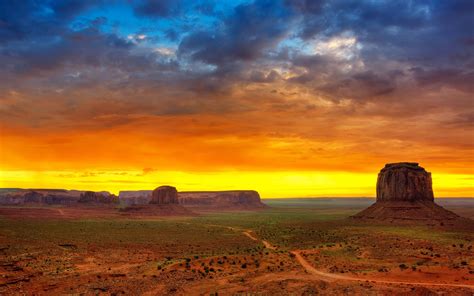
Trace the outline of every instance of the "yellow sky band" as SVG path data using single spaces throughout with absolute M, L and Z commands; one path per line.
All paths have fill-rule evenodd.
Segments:
M 153 189 L 160 185 L 167 184 L 175 186 L 180 190 L 218 190 L 251 189 L 257 190 L 263 198 L 308 197 L 355 197 L 364 196 L 371 197 L 375 196 L 375 188 L 377 173 L 334 172 L 330 171 L 281 171 L 277 172 L 235 171 L 207 172 L 194 172 L 131 170 L 126 171 L 108 170 L 76 171 L 24 171 L 2 170 L 0 174 L 0 187 L 41 188 L 58 188 L 101 191 L 106 190 L 116 194 L 121 190 Z M 432 173 L 435 197 L 474 197 L 473 176 L 468 174 Z

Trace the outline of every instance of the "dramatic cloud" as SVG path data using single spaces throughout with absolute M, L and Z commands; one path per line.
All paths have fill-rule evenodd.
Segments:
M 177 15 L 181 12 L 182 6 L 182 1 L 176 0 L 162 0 L 158 1 L 148 0 L 143 0 L 141 1 L 136 1 L 133 8 L 135 13 L 139 16 L 150 17 L 168 17 Z
M 342 0 L 331 1 L 287 0 L 215 1 L 76 1 L 0 1 L 0 108 L 3 169 L 43 169 L 48 166 L 69 169 L 86 166 L 125 167 L 148 173 L 156 168 L 178 170 L 262 169 L 313 170 L 363 170 L 367 163 L 374 167 L 391 160 L 418 160 L 447 171 L 465 172 L 473 163 L 474 33 L 474 2 L 469 0 L 436 1 Z M 39 152 L 45 158 L 39 162 L 31 160 Z

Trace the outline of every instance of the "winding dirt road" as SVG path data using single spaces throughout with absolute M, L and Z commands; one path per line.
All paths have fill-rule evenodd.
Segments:
M 429 286 L 435 286 L 454 287 L 474 289 L 474 285 L 464 284 L 439 283 L 421 282 L 414 282 L 396 281 L 379 279 L 367 278 L 361 278 L 325 272 L 317 269 L 310 264 L 301 254 L 302 250 L 294 250 L 289 252 L 296 256 L 295 257 L 300 265 L 309 273 L 318 279 L 321 280 L 330 282 L 335 281 L 345 281 L 368 282 L 372 282 L 384 284 L 399 284 L 406 285 Z M 257 237 L 253 235 L 251 230 L 247 229 L 241 233 L 255 241 L 259 241 Z M 264 245 L 268 249 L 276 250 L 276 247 L 267 241 L 263 240 L 260 240 Z
M 307 261 L 303 257 L 300 250 L 290 251 L 307 272 L 315 276 L 320 280 L 329 281 L 341 280 L 346 281 L 371 282 L 386 284 L 403 284 L 407 285 L 430 286 L 458 287 L 465 288 L 474 289 L 474 285 L 462 284 L 439 283 L 419 282 L 413 282 L 395 281 L 379 279 L 365 278 L 360 278 L 330 273 L 318 270 L 315 268 Z
M 474 285 L 464 284 L 439 283 L 421 282 L 415 282 L 397 281 L 368 278 L 361 278 L 325 272 L 317 269 L 308 262 L 301 254 L 303 250 L 294 250 L 289 252 L 296 256 L 295 257 L 298 262 L 306 271 L 317 279 L 329 282 L 336 281 L 370 282 L 374 283 L 387 284 L 410 285 L 421 286 L 438 286 L 449 287 L 466 288 L 474 290 Z M 205 226 L 223 227 L 235 231 L 239 231 L 248 238 L 254 241 L 260 241 L 267 249 L 276 250 L 277 248 L 267 241 L 256 237 L 251 229 L 244 229 L 236 227 L 223 226 L 221 225 L 208 224 Z
M 258 241 L 259 239 L 253 235 L 251 230 L 246 230 L 242 232 L 242 233 L 251 239 L 255 241 Z M 266 248 L 273 250 L 276 250 L 276 247 L 272 245 L 272 244 L 265 240 L 261 240 L 261 242 L 265 247 Z
M 250 233 L 252 232 L 246 230 L 246 231 L 241 232 L 246 236 L 255 241 L 258 241 L 258 239 L 254 236 Z

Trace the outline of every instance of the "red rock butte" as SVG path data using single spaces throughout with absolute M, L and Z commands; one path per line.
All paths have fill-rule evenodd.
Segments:
M 176 188 L 172 186 L 161 186 L 153 190 L 150 202 L 150 204 L 178 204 L 178 192 Z
M 376 202 L 368 208 L 353 216 L 353 218 L 363 219 L 386 220 L 411 220 L 436 221 L 455 220 L 461 217 L 443 208 L 435 203 L 432 185 L 431 173 L 427 171 L 417 163 L 412 162 L 388 163 L 381 170 L 378 175 L 376 190 L 377 197 Z
M 401 163 L 394 163 L 386 164 L 384 168 L 378 173 L 377 188 L 377 201 L 434 201 L 434 196 L 432 188 L 432 184 L 431 173 L 427 171 L 417 163 L 407 162 L 403 162 Z

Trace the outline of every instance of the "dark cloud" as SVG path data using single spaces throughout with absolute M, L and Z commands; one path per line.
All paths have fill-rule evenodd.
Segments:
M 139 1 L 136 1 L 133 3 L 134 7 L 134 11 L 137 16 L 152 17 L 166 17 L 175 16 L 181 13 L 183 8 L 183 1 L 177 0 L 158 0 L 160 1 L 152 0 L 143 0 Z
M 134 46 L 131 42 L 121 38 L 114 34 L 106 34 L 100 33 L 96 28 L 90 28 L 80 31 L 70 31 L 66 32 L 54 39 L 41 43 L 36 46 L 27 46 L 18 48 L 14 46 L 8 46 L 3 48 L 0 52 L 0 58 L 11 72 L 28 76 L 40 74 L 44 71 L 50 71 L 64 68 L 69 66 L 86 67 L 98 67 L 102 66 L 111 67 L 120 67 L 125 70 L 135 67 L 143 68 L 149 66 L 150 60 L 145 56 L 132 56 L 129 51 Z
M 193 32 L 184 38 L 180 44 L 179 49 L 179 55 L 182 57 L 187 57 L 195 61 L 199 61 L 218 66 L 228 63 L 232 63 L 236 61 L 251 61 L 261 56 L 264 50 L 271 48 L 277 45 L 287 33 L 290 27 L 292 15 L 289 11 L 284 10 L 279 1 L 258 0 L 253 3 L 240 5 L 235 8 L 231 15 L 222 20 L 222 26 L 219 28 L 213 28 L 209 31 L 201 31 Z
M 452 118 L 445 121 L 444 123 L 448 125 L 449 126 L 457 128 L 467 128 L 465 129 L 471 128 L 474 124 L 474 111 L 470 111 L 466 112 L 462 112 L 457 114 Z
M 329 82 L 319 88 L 329 96 L 338 99 L 343 99 L 352 98 L 360 100 L 369 100 L 375 97 L 378 97 L 390 94 L 395 91 L 395 81 L 388 78 L 384 78 L 381 74 L 378 75 L 370 71 L 359 73 L 347 78 L 337 81 Z
M 102 1 L 0 1 L 0 78 L 4 80 L 0 93 L 7 94 L 13 89 L 27 93 L 40 93 L 55 98 L 66 106 L 74 106 L 78 111 L 105 118 L 114 124 L 122 124 L 130 119 L 122 114 L 130 110 L 154 116 L 208 113 L 215 114 L 279 106 L 281 110 L 291 110 L 290 106 L 316 106 L 322 99 L 338 105 L 343 99 L 353 100 L 356 109 L 369 103 L 386 108 L 399 99 L 415 93 L 438 104 L 451 104 L 456 101 L 465 108 L 464 98 L 456 97 L 444 103 L 437 90 L 453 89 L 465 95 L 473 93 L 474 77 L 472 70 L 474 59 L 472 52 L 473 28 L 473 1 L 436 1 L 290 0 L 257 0 L 226 6 L 213 1 L 143 1 L 125 2 L 140 24 L 136 32 L 128 36 L 130 29 L 119 22 L 111 24 Z M 18 115 L 24 106 L 12 104 L 2 112 Z M 98 110 L 110 102 L 114 102 L 113 110 L 102 117 Z M 86 12 L 100 6 L 103 16 L 83 16 Z M 415 110 L 420 102 L 416 100 L 402 99 Z M 294 101 L 279 100 L 291 93 Z M 270 90 L 279 95 L 269 96 Z M 93 103 L 83 97 L 94 98 Z
M 54 1 L 38 1 L 34 0 L 16 1 L 11 1 L 5 0 L 0 2 L 0 43 L 28 38 L 38 38 L 38 36 L 50 36 L 60 34 L 65 28 L 74 17 L 80 13 L 94 6 L 98 5 L 101 1 L 60 0 Z
M 276 80 L 281 78 L 280 74 L 273 70 L 268 73 L 256 70 L 257 71 L 252 71 L 250 75 L 250 81 L 257 83 L 270 83 L 276 81 Z
M 474 93 L 474 71 L 468 69 L 442 68 L 428 69 L 428 70 L 421 68 L 415 68 L 411 69 L 418 84 L 421 86 L 437 87 L 444 86 L 451 87 L 467 93 Z

